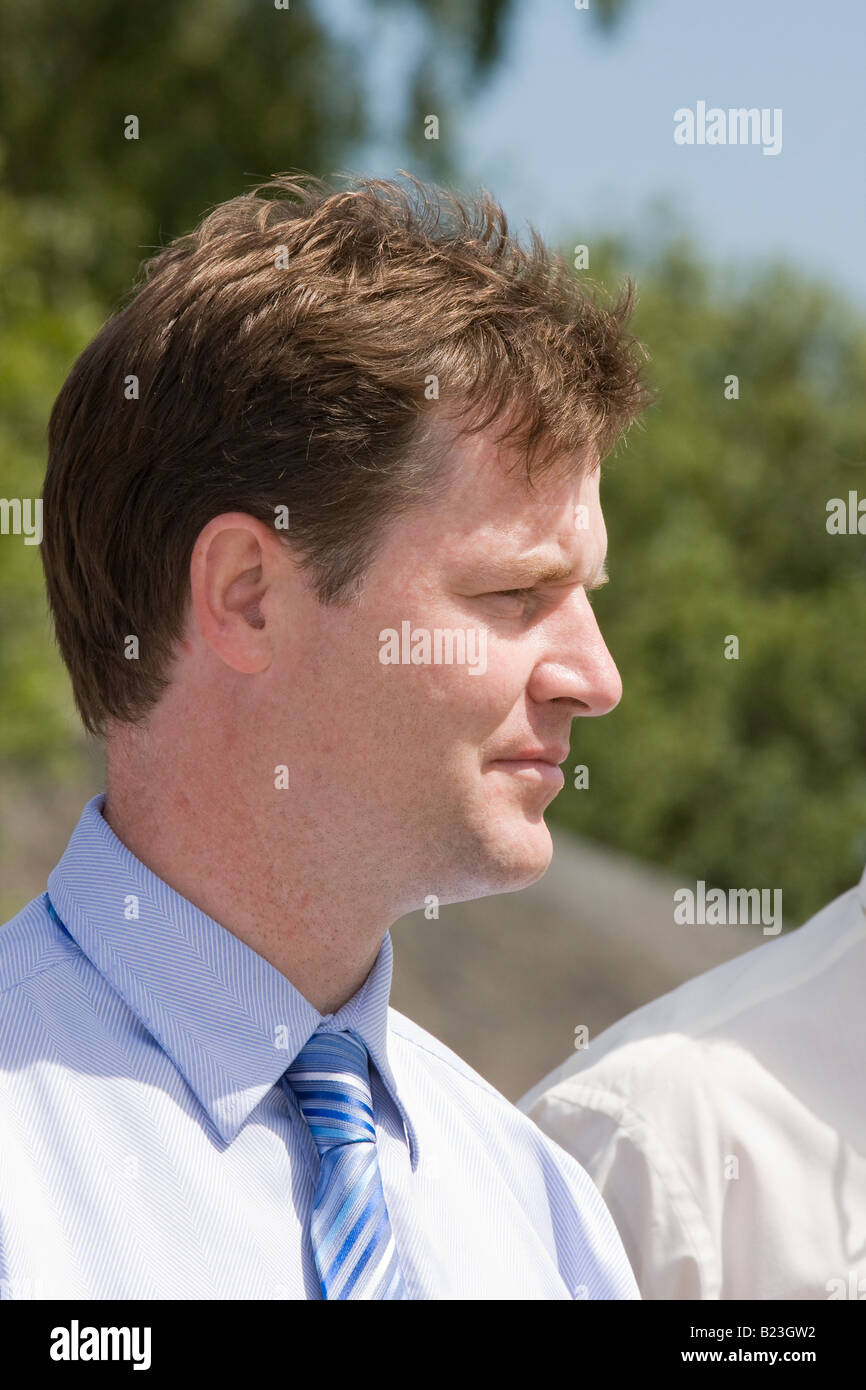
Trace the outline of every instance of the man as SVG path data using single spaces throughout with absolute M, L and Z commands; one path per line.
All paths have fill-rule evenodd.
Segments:
M 280 178 L 224 205 L 149 262 L 142 287 L 79 358 L 52 411 L 42 554 L 57 637 L 86 729 L 107 739 L 107 791 L 89 802 L 46 891 L 1 931 L 0 1272 L 7 1289 L 46 1297 L 631 1299 L 639 1296 L 615 1227 L 581 1168 L 447 1048 L 389 1007 L 392 922 L 420 906 L 523 888 L 546 871 L 552 847 L 542 814 L 561 785 L 571 719 L 608 713 L 622 692 L 587 596 L 604 578 L 606 536 L 599 500 L 599 461 L 646 403 L 634 343 L 625 333 L 632 288 L 610 309 L 595 304 L 536 237 L 527 251 L 509 237 L 503 213 L 485 194 L 476 206 L 370 179 L 338 192 L 317 180 Z
M 866 1029 L 862 1001 L 866 964 L 866 871 L 858 886 L 840 896 L 804 925 L 703 974 L 624 1018 L 563 1064 L 517 1102 L 552 1137 L 571 1152 L 595 1179 L 615 1219 L 644 1299 L 866 1299 L 866 1112 L 863 1105 Z

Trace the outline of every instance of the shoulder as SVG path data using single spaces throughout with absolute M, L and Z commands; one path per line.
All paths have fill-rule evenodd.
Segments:
M 401 1041 L 408 1052 L 432 1072 L 447 1076 L 468 1092 L 481 1091 L 493 1102 L 514 1109 L 510 1102 L 457 1054 L 434 1036 L 395 1009 L 389 1007 L 389 1032 Z
M 571 1170 L 570 1158 L 548 1139 L 531 1119 L 445 1044 L 396 1010 L 389 1008 L 389 1026 L 392 1039 L 402 1048 L 402 1061 L 410 1067 L 417 1082 L 420 1078 L 435 1109 L 444 1105 L 458 1107 L 491 1149 L 501 1149 L 506 1155 L 521 1151 L 525 1158 L 528 1150 L 545 1166 L 552 1156 L 558 1162 L 565 1160 L 567 1168 Z
M 852 956 L 866 960 L 866 919 L 861 885 L 838 897 L 802 926 L 764 943 L 692 979 L 623 1018 L 562 1063 L 517 1102 L 528 1113 L 542 1097 L 552 1093 L 565 1100 L 572 1091 L 585 1103 L 587 1089 L 645 1099 L 676 1088 L 677 1095 L 703 1093 L 709 1082 L 718 1087 L 728 1080 L 740 1090 L 761 1082 L 761 1069 L 751 1063 L 755 1040 L 782 1032 L 789 1035 L 788 1046 L 809 1048 L 809 1036 L 822 1027 L 821 1019 L 836 1008 L 838 974 L 850 972 Z
M 524 1195 L 532 1189 L 536 1199 L 543 1190 L 549 1200 L 556 1191 L 579 1196 L 585 1216 L 600 1209 L 600 1197 L 577 1159 L 447 1046 L 396 1010 L 389 1009 L 390 1036 L 405 1050 L 403 1058 L 417 1075 L 423 1073 L 434 1119 L 438 1118 L 438 1128 L 447 1129 L 446 1109 L 458 1108 L 490 1156 Z

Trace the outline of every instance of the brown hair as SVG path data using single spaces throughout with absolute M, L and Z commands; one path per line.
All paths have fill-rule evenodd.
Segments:
M 187 617 L 190 555 L 202 526 L 224 511 L 243 511 L 273 525 L 276 507 L 289 508 L 288 543 L 309 570 L 321 603 L 346 602 L 356 592 L 387 523 L 443 483 L 442 447 L 431 447 L 433 417 L 458 421 L 460 435 L 506 422 L 498 437 L 525 454 L 527 477 L 590 447 L 601 457 L 652 399 L 640 378 L 639 345 L 623 331 L 633 306 L 634 286 L 627 279 L 619 301 L 604 309 L 582 290 L 565 262 L 548 251 L 532 227 L 529 250 L 509 235 L 504 212 L 486 192 L 470 202 L 411 178 L 412 191 L 379 179 L 353 180 L 345 192 L 303 175 L 281 176 L 213 209 L 194 232 L 178 238 L 148 261 L 130 299 L 79 356 L 55 403 L 50 420 L 42 554 L 58 645 L 70 673 L 77 706 L 88 732 L 103 735 L 108 720 L 141 721 L 170 682 L 169 668 Z M 139 660 L 124 659 L 126 635 L 139 638 Z

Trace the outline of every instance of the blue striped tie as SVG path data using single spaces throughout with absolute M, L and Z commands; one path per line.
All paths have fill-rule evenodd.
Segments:
M 312 1245 L 324 1299 L 409 1299 L 391 1228 L 379 1171 L 366 1045 L 354 1033 L 344 1032 L 314 1032 L 280 1080 L 285 1088 L 291 1088 L 310 1129 L 321 1160 L 311 1220 Z

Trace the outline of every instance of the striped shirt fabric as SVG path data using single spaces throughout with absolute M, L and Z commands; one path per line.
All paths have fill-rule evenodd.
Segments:
M 388 1005 L 393 961 L 389 932 L 361 989 L 335 1014 L 323 1016 L 267 961 L 158 878 L 122 844 L 102 817 L 103 795 L 90 800 L 43 894 L 0 928 L 0 1299 L 321 1299 L 309 1233 L 320 1160 L 309 1128 L 282 1076 L 316 1029 L 355 1031 L 367 1046 L 379 1163 L 388 1212 L 410 1299 L 638 1299 L 637 1285 L 609 1211 L 582 1167 L 449 1049 Z

